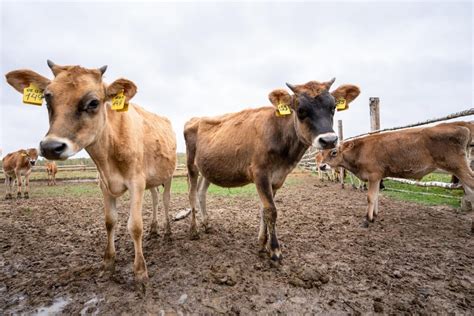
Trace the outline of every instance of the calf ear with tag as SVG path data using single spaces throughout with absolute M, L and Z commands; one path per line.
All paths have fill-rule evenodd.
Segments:
M 123 90 L 118 93 L 112 98 L 112 102 L 111 109 L 120 112 L 127 111 L 128 109 L 128 103 L 126 104 L 125 100 L 125 96 Z
M 31 84 L 23 90 L 23 103 L 28 104 L 40 106 L 42 106 L 43 98 L 44 98 L 43 91 L 35 85 L 33 83 L 29 83 Z
M 347 102 L 345 98 L 340 98 L 336 100 L 336 107 L 337 111 L 343 111 L 348 109 L 349 108 Z

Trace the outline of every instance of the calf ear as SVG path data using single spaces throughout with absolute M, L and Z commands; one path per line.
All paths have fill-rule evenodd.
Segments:
M 5 76 L 8 83 L 19 92 L 22 93 L 24 92 L 24 88 L 26 88 L 32 83 L 43 91 L 50 82 L 50 80 L 42 76 L 31 70 L 21 69 L 22 70 L 17 70 L 9 72 Z
M 271 92 L 268 97 L 270 101 L 276 108 L 279 104 L 283 104 L 291 107 L 294 108 L 292 100 L 293 100 L 292 97 L 286 90 L 282 89 L 276 89 Z
M 128 103 L 130 99 L 132 99 L 136 93 L 137 91 L 137 86 L 131 81 L 127 79 L 121 78 L 116 80 L 106 88 L 106 92 L 107 98 L 111 98 L 115 96 L 115 95 L 123 90 L 126 99 L 125 102 Z
M 352 141 L 348 141 L 350 142 L 343 142 L 342 146 L 342 150 L 340 151 L 348 150 L 354 147 L 354 142 Z
M 357 86 L 353 85 L 341 85 L 335 90 L 330 93 L 333 95 L 336 100 L 343 98 L 346 100 L 347 104 L 348 104 L 358 97 L 359 93 L 360 95 L 360 90 Z

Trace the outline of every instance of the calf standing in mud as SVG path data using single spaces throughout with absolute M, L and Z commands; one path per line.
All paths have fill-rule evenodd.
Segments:
M 38 152 L 36 148 L 31 148 L 26 150 L 22 149 L 12 153 L 7 154 L 2 160 L 2 164 L 5 177 L 6 191 L 5 199 L 12 199 L 13 184 L 15 179 L 17 180 L 18 189 L 17 192 L 17 198 L 21 198 L 22 186 L 22 175 L 25 179 L 24 183 L 25 187 L 23 195 L 25 199 L 29 199 L 29 178 L 32 171 L 32 168 L 35 164 L 38 157 Z
M 56 185 L 56 174 L 58 170 L 57 167 L 56 163 L 53 161 L 49 162 L 47 162 L 46 165 L 45 165 L 48 178 L 48 186 L 51 185 Z
M 282 186 L 287 176 L 295 167 L 310 146 L 314 146 L 321 149 L 333 148 L 337 142 L 337 137 L 333 130 L 333 119 L 336 99 L 344 99 L 348 104 L 360 94 L 358 86 L 344 85 L 333 91 L 328 92 L 335 79 L 325 82 L 312 81 L 302 85 L 287 85 L 294 92 L 294 96 L 282 89 L 275 90 L 270 93 L 269 98 L 274 107 L 265 107 L 245 110 L 240 112 L 212 118 L 193 118 L 185 124 L 184 132 L 187 154 L 187 165 L 190 188 L 189 196 L 192 212 L 190 231 L 192 239 L 198 237 L 195 214 L 198 194 L 203 224 L 206 230 L 209 226 L 206 209 L 206 192 L 211 182 L 222 187 L 238 187 L 251 183 L 255 183 L 262 205 L 259 237 L 260 251 L 269 253 L 272 260 L 279 261 L 282 257 L 276 231 L 277 210 L 274 201 L 275 194 Z M 199 173 L 201 177 L 198 182 Z
M 32 71 L 23 69 L 6 73 L 7 82 L 20 92 L 32 83 L 44 92 L 49 116 L 49 131 L 40 143 L 41 154 L 49 160 L 65 160 L 83 149 L 87 151 L 96 165 L 100 175 L 100 186 L 104 199 L 105 223 L 107 234 L 107 243 L 104 256 L 104 269 L 113 273 L 115 265 L 115 232 L 117 224 L 117 199 L 128 190 L 130 194 L 130 210 L 127 227 L 134 244 L 135 256 L 133 267 L 136 281 L 148 281 L 148 274 L 142 247 L 143 228 L 142 209 L 144 193 L 147 188 L 151 191 L 153 203 L 152 231 L 156 231 L 157 223 L 158 186 L 164 186 L 163 199 L 165 215 L 165 234 L 170 235 L 170 227 L 168 217 L 172 176 L 176 166 L 176 139 L 169 120 L 161 116 L 151 113 L 136 105 L 129 102 L 137 92 L 137 87 L 132 81 L 122 78 L 116 80 L 110 84 L 103 83 L 102 78 L 107 66 L 96 69 L 89 69 L 78 66 L 60 66 L 47 61 L 55 77 L 51 80 Z M 112 108 L 112 99 L 122 100 L 119 112 Z
M 368 202 L 366 218 L 363 224 L 366 228 L 369 222 L 373 222 L 378 212 L 378 205 L 379 185 L 381 180 L 386 177 L 392 177 L 418 179 L 438 169 L 444 170 L 456 176 L 462 183 L 468 200 L 474 201 L 474 174 L 469 165 L 468 154 L 474 130 L 474 124 L 466 122 L 455 122 L 451 123 L 445 123 L 430 127 L 415 128 L 392 132 L 384 132 L 348 140 L 331 150 L 325 150 L 323 162 L 334 168 L 342 167 L 348 170 L 364 181 L 368 181 Z M 474 221 L 470 230 L 474 231 Z

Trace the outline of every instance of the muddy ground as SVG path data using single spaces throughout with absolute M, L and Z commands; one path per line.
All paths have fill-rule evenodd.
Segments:
M 366 194 L 350 189 L 340 190 L 337 184 L 319 182 L 316 177 L 304 176 L 302 181 L 282 189 L 276 199 L 279 210 L 278 231 L 284 254 L 283 266 L 275 266 L 257 254 L 258 197 L 239 197 L 209 196 L 208 201 L 213 231 L 207 235 L 201 231 L 201 240 L 188 240 L 189 218 L 172 224 L 172 242 L 145 236 L 144 248 L 150 279 L 144 291 L 132 281 L 133 245 L 126 229 L 127 203 L 119 203 L 119 227 L 116 238 L 117 257 L 116 272 L 112 278 L 101 275 L 101 262 L 106 239 L 101 198 L 52 197 L 0 202 L 0 314 L 42 312 L 61 312 L 67 314 L 155 314 L 164 312 L 209 314 L 342 313 L 426 314 L 439 313 L 472 314 L 474 309 L 474 237 L 470 233 L 470 215 L 448 207 L 433 207 L 381 198 L 380 213 L 376 223 L 367 229 L 360 226 L 365 210 Z M 173 214 L 188 206 L 186 196 L 180 193 L 172 197 Z M 151 198 L 147 193 L 144 216 L 146 229 L 151 221 Z

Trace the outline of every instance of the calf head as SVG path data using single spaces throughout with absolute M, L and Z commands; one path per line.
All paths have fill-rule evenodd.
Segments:
M 23 89 L 33 83 L 43 91 L 47 106 L 49 117 L 49 131 L 40 143 L 41 154 L 48 159 L 55 160 L 63 160 L 68 158 L 84 148 L 94 143 L 106 125 L 107 117 L 107 105 L 113 96 L 123 90 L 127 104 L 135 94 L 137 89 L 134 83 L 126 79 L 119 79 L 107 86 L 102 80 L 102 76 L 106 70 L 106 66 L 96 69 L 88 69 L 78 66 L 59 66 L 48 60 L 48 64 L 54 75 L 54 79 L 50 80 L 30 70 L 16 70 L 6 74 L 7 82 L 22 94 Z
M 34 166 L 38 158 L 38 150 L 35 148 L 29 148 L 29 149 L 21 151 L 21 155 L 26 158 L 26 159 L 31 166 Z
M 325 170 L 338 167 L 343 167 L 345 163 L 345 156 L 343 156 L 354 147 L 354 142 L 344 142 L 340 144 L 335 148 L 321 151 L 322 155 L 321 164 L 320 166 L 321 170 Z
M 353 85 L 343 85 L 331 92 L 328 91 L 336 79 L 334 78 L 327 82 L 323 82 L 311 81 L 302 85 L 286 85 L 294 92 L 294 96 L 282 89 L 278 89 L 271 92 L 269 98 L 273 105 L 277 106 L 282 103 L 288 106 L 294 110 L 295 128 L 297 134 L 300 141 L 308 146 L 313 146 L 319 149 L 329 149 L 335 147 L 338 139 L 333 129 L 333 118 L 335 111 L 335 99 L 344 98 L 348 104 L 351 102 L 359 95 L 360 91 L 358 87 Z

